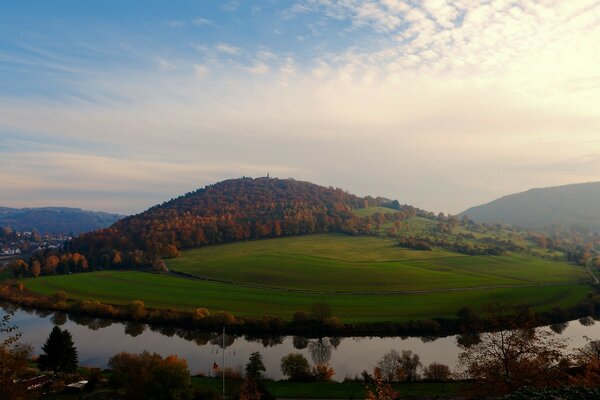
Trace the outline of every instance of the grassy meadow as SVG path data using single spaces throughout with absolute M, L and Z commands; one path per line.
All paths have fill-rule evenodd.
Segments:
M 242 317 L 260 317 L 271 314 L 289 321 L 295 311 L 308 311 L 314 302 L 326 302 L 331 305 L 333 313 L 345 322 L 367 322 L 421 320 L 436 317 L 454 317 L 457 310 L 467 304 L 474 308 L 495 299 L 510 299 L 521 304 L 529 304 L 541 311 L 560 305 L 566 307 L 574 305 L 585 298 L 590 288 L 584 285 L 525 287 L 412 294 L 357 295 L 353 294 L 317 294 L 248 287 L 135 271 L 104 271 L 69 275 L 60 275 L 26 280 L 25 284 L 29 289 L 49 295 L 59 290 L 65 290 L 71 300 L 89 299 L 119 305 L 137 299 L 144 301 L 148 308 L 169 308 L 191 311 L 198 307 L 205 307 L 212 311 L 227 311 Z
M 325 302 L 331 305 L 333 313 L 345 323 L 399 322 L 440 317 L 453 318 L 457 310 L 467 305 L 475 309 L 493 300 L 508 299 L 517 304 L 529 304 L 539 311 L 546 311 L 556 306 L 569 307 L 581 302 L 591 290 L 585 269 L 565 262 L 546 259 L 527 253 L 508 253 L 502 256 L 471 256 L 439 249 L 423 251 L 402 248 L 393 240 L 370 236 L 351 236 L 340 234 L 315 235 L 233 243 L 184 251 L 179 258 L 165 260 L 171 270 L 186 273 L 193 277 L 133 271 L 110 271 L 50 276 L 23 280 L 29 289 L 47 295 L 63 289 L 71 301 L 87 299 L 120 306 L 132 300 L 142 300 L 148 308 L 191 311 L 199 307 L 208 308 L 211 312 L 226 311 L 240 317 L 260 317 L 270 315 L 290 320 L 295 312 L 308 311 L 315 302 Z M 422 232 L 426 229 L 422 219 L 414 218 L 409 222 Z
M 561 262 L 547 260 L 524 254 L 509 254 L 502 256 L 471 256 L 440 250 L 418 251 L 401 248 L 392 240 L 361 236 L 356 237 L 339 234 L 316 235 L 237 243 L 208 247 L 187 251 L 178 258 L 167 260 L 167 265 L 170 269 L 205 278 L 233 282 L 246 285 L 329 292 L 380 292 L 432 290 L 492 286 L 547 284 L 579 284 L 589 280 L 583 268 Z

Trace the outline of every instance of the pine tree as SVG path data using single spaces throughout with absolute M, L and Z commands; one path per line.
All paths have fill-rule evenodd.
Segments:
M 262 355 L 258 352 L 253 352 L 250 356 L 249 360 L 246 366 L 246 377 L 252 380 L 257 380 L 261 378 L 262 374 L 266 369 L 262 360 Z
M 44 353 L 40 355 L 38 362 L 40 369 L 52 371 L 56 373 L 74 372 L 78 365 L 78 355 L 72 339 L 70 332 L 66 330 L 61 330 L 58 326 L 54 326 L 42 349 Z

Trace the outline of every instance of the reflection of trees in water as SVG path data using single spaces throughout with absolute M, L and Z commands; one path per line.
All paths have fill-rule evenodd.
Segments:
M 423 336 L 419 339 L 424 343 L 430 343 L 435 341 L 439 339 L 439 337 L 437 336 Z
M 236 339 L 233 335 L 226 335 L 213 333 L 212 335 L 213 335 L 209 341 L 212 345 L 216 345 L 222 348 L 226 348 L 232 346 Z
M 173 337 L 177 332 L 177 328 L 175 327 L 163 325 L 150 325 L 150 327 L 151 331 L 160 333 L 161 334 L 168 337 Z
M 304 349 L 308 346 L 309 342 L 309 340 L 303 337 L 298 336 L 294 336 L 292 340 L 294 348 L 300 350 Z
M 343 338 L 337 337 L 326 338 L 310 339 L 298 336 L 293 336 L 292 342 L 295 349 L 301 350 L 307 347 L 312 359 L 315 364 L 325 364 L 329 363 L 333 352 L 342 342 Z
M 479 333 L 473 332 L 469 333 L 466 333 L 459 335 L 456 336 L 457 345 L 458 344 L 462 346 L 469 347 L 477 344 L 481 342 L 481 338 Z
M 178 336 L 186 340 L 191 341 L 195 343 L 199 346 L 203 346 L 207 344 L 214 335 L 208 332 L 201 331 L 195 330 L 188 330 L 182 329 L 178 332 Z
M 67 314 L 62 312 L 55 312 L 52 316 L 51 318 L 51 322 L 55 325 L 60 326 L 64 325 L 67 321 Z
M 308 349 L 312 359 L 314 363 L 318 365 L 322 364 L 326 364 L 330 361 L 332 354 L 333 347 L 328 338 L 312 339 L 308 345 Z
M 580 318 L 579 321 L 581 325 L 586 326 L 591 326 L 595 324 L 595 322 L 593 318 L 588 316 L 589 317 Z
M 245 341 L 252 342 L 261 343 L 265 347 L 273 347 L 277 345 L 282 344 L 285 338 L 284 336 L 273 335 L 265 336 L 257 336 L 248 334 L 244 336 Z
M 68 319 L 78 325 L 84 326 L 91 330 L 96 331 L 100 329 L 105 328 L 112 325 L 113 321 L 108 319 L 98 318 L 89 317 L 80 315 L 68 315 Z M 57 314 L 63 314 L 61 313 L 56 313 L 52 318 L 53 321 L 56 318 L 63 318 Z
M 549 326 L 550 329 L 556 333 L 559 334 L 563 333 L 566 328 L 567 328 L 569 324 L 568 322 L 564 322 L 562 323 L 556 323 Z
M 94 319 L 94 318 L 82 315 L 77 315 L 71 314 L 73 315 L 69 315 L 69 320 L 75 323 L 75 324 L 88 327 Z
M 333 347 L 333 348 L 337 350 L 337 349 L 341 343 L 343 338 L 339 337 L 332 337 L 328 339 L 330 343 Z
M 282 344 L 284 340 L 284 337 L 280 336 L 272 335 L 273 336 L 268 336 L 263 338 L 261 341 L 264 347 L 274 347 L 274 346 Z
M 36 310 L 38 309 L 34 310 L 34 314 L 42 318 L 45 318 L 53 314 L 54 312 L 55 311 L 45 310 Z
M 146 325 L 142 323 L 134 322 L 128 322 L 125 324 L 125 328 L 124 330 L 125 334 L 135 337 L 140 335 L 145 331 L 146 327 Z

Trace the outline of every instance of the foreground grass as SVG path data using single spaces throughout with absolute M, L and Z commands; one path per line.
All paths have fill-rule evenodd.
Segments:
M 562 262 L 551 261 L 524 254 L 509 254 L 501 256 L 471 256 L 439 250 L 421 251 L 402 249 L 394 241 L 372 237 L 355 237 L 338 234 L 325 234 L 238 243 L 201 248 L 184 252 L 179 258 L 167 260 L 168 268 L 200 277 L 251 285 L 303 290 L 339 292 L 361 292 L 406 291 L 491 286 L 538 284 L 573 284 L 589 282 L 589 278 L 583 268 Z
M 278 381 L 264 381 L 264 385 L 269 392 L 277 398 L 300 399 L 365 399 L 365 385 L 360 382 L 300 382 Z M 400 398 L 447 397 L 459 396 L 463 382 L 416 382 L 414 383 L 403 383 L 394 385 L 394 389 L 400 393 Z M 220 393 L 222 389 L 220 380 L 213 378 L 204 378 L 192 377 L 193 383 L 195 387 Z M 226 394 L 233 394 L 238 391 L 242 381 L 232 380 L 226 380 Z
M 290 320 L 295 311 L 308 311 L 314 302 L 326 302 L 330 304 L 334 314 L 347 323 L 422 320 L 438 317 L 454 318 L 457 310 L 467 305 L 475 309 L 494 299 L 510 299 L 516 303 L 532 305 L 538 312 L 548 310 L 555 306 L 570 307 L 584 299 L 590 290 L 589 286 L 573 285 L 508 288 L 415 294 L 352 295 L 330 294 L 313 294 L 267 289 L 261 289 L 133 271 L 105 271 L 99 272 L 52 276 L 24 280 L 26 287 L 34 291 L 48 295 L 60 290 L 67 292 L 70 300 L 92 299 L 111 304 L 121 305 L 135 299 L 143 300 L 147 307 L 164 309 L 193 310 L 198 307 L 205 307 L 212 311 L 227 311 L 241 317 L 261 317 L 268 314 Z

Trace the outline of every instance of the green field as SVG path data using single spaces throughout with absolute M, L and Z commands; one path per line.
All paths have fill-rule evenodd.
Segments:
M 457 310 L 466 305 L 476 308 L 482 304 L 497 298 L 511 299 L 519 304 L 530 304 L 539 310 L 546 310 L 556 305 L 571 306 L 583 299 L 590 290 L 588 286 L 582 285 L 547 286 L 519 288 L 500 288 L 494 289 L 395 295 L 357 295 L 311 294 L 268 289 L 259 289 L 142 272 L 126 271 L 105 271 L 101 272 L 54 276 L 25 280 L 26 286 L 35 291 L 49 295 L 59 290 L 66 291 L 70 299 L 94 299 L 107 303 L 120 305 L 135 299 L 143 300 L 148 308 L 171 308 L 190 311 L 198 307 L 205 307 L 212 311 L 228 311 L 240 317 L 260 317 L 264 315 L 274 315 L 289 320 L 296 311 L 308 311 L 314 302 L 326 302 L 330 304 L 334 314 L 346 322 L 400 321 L 428 319 L 434 317 L 454 317 Z
M 266 389 L 276 398 L 293 399 L 365 399 L 366 389 L 364 382 L 309 382 L 275 381 L 266 380 L 262 382 Z M 458 396 L 465 383 L 460 381 L 440 382 L 422 382 L 394 383 L 393 388 L 400 394 L 400 398 L 407 399 L 428 397 L 435 398 L 440 397 L 444 398 Z M 195 387 L 220 393 L 222 383 L 220 379 L 210 378 L 193 377 L 192 381 Z M 234 393 L 238 391 L 242 381 L 226 379 L 226 393 Z
M 184 252 L 179 258 L 167 260 L 168 268 L 193 275 L 197 278 L 132 271 L 108 271 L 44 277 L 24 280 L 28 288 L 44 294 L 51 294 L 59 290 L 65 290 L 71 300 L 90 299 L 118 305 L 137 299 L 144 301 L 147 307 L 189 310 L 205 307 L 212 311 L 227 311 L 241 317 L 277 316 L 289 321 L 296 311 L 308 311 L 315 302 L 328 302 L 334 314 L 346 322 L 370 322 L 420 320 L 438 317 L 454 317 L 457 310 L 465 306 L 477 308 L 494 299 L 505 298 L 519 304 L 528 304 L 541 311 L 557 306 L 570 307 L 583 300 L 590 291 L 589 278 L 581 267 L 519 253 L 502 256 L 468 256 L 441 250 L 421 251 L 403 249 L 390 240 L 364 236 L 356 237 L 339 234 L 324 234 L 307 236 L 236 243 L 209 247 Z
M 209 279 L 227 281 L 245 285 L 328 292 L 376 292 L 434 290 L 438 289 L 537 284 L 575 284 L 588 282 L 589 278 L 581 267 L 522 254 L 509 254 L 502 256 L 471 256 L 439 250 L 421 251 L 402 249 L 394 241 L 371 237 L 355 237 L 338 234 L 330 234 L 237 243 L 203 248 L 184 252 L 180 258 L 166 260 L 170 269 Z
M 361 208 L 352 210 L 355 215 L 359 217 L 365 217 L 373 215 L 377 213 L 383 214 L 390 213 L 395 213 L 399 212 L 398 210 L 390 208 L 384 207 L 367 207 L 365 208 Z

